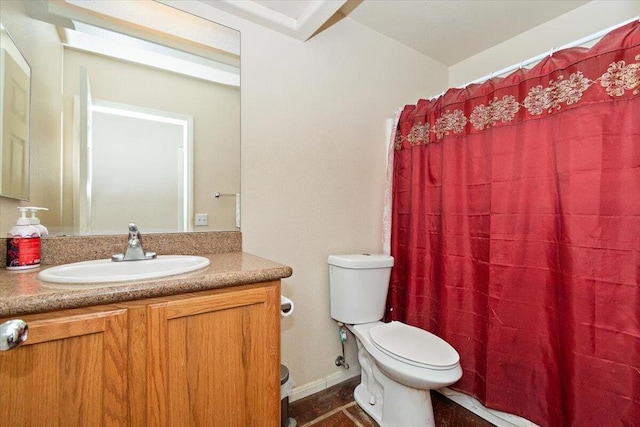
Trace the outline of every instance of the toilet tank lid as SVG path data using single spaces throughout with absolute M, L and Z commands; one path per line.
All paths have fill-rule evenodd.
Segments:
M 328 264 L 340 267 L 356 269 L 367 269 L 393 267 L 394 262 L 394 258 L 388 255 L 380 254 L 365 254 L 330 255 L 328 258 Z

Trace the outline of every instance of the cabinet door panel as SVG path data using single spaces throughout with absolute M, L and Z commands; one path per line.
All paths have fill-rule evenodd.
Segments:
M 251 287 L 235 291 L 157 304 L 150 307 L 149 317 L 150 321 L 149 364 L 149 418 L 151 425 L 236 426 L 277 426 L 279 422 L 279 285 Z
M 19 426 L 125 426 L 127 421 L 126 380 L 126 311 L 121 309 L 107 310 L 84 309 L 71 311 L 21 317 L 29 326 L 28 340 L 20 347 L 0 354 L 0 383 L 2 387 L 0 406 L 4 425 Z

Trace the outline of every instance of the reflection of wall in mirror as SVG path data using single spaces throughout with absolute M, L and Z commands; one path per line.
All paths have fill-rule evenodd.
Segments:
M 60 159 L 61 111 L 62 73 L 62 48 L 57 32 L 52 25 L 31 19 L 26 10 L 26 2 L 1 0 L 0 5 L 0 19 L 31 68 L 30 136 L 30 177 L 29 202 L 41 206 L 47 206 L 49 210 L 41 214 L 41 219 L 44 224 L 59 223 L 60 212 L 59 208 L 60 200 L 59 184 L 60 180 L 60 165 L 51 163 L 51 159 Z M 4 235 L 15 222 L 18 212 L 16 207 L 24 203 L 14 199 L 0 197 L 0 234 Z
M 226 192 L 240 193 L 240 114 L 240 88 L 220 85 L 134 64 L 65 48 L 64 63 L 63 101 L 65 117 L 73 117 L 73 99 L 79 88 L 79 66 L 87 66 L 91 87 L 91 93 L 94 98 L 115 102 L 139 105 L 144 107 L 194 116 L 194 212 L 209 214 L 209 227 L 195 227 L 195 231 L 226 230 L 235 230 L 235 201 L 216 199 L 211 194 L 221 188 Z M 73 125 L 70 120 L 64 120 L 64 150 L 63 219 L 62 230 L 74 228 L 73 199 L 73 167 L 74 158 L 73 151 Z
M 9 43 L 8 37 L 3 33 L 3 46 L 0 50 L 0 97 L 2 108 L 2 114 L 0 118 L 1 140 L 1 158 L 0 167 L 1 171 L 0 192 L 3 196 L 24 200 L 29 198 L 29 109 L 30 87 L 30 71 L 23 58 L 18 53 L 5 49 Z

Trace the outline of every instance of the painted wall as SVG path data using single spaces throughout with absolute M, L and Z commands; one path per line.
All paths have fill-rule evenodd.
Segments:
M 283 293 L 296 302 L 296 313 L 282 321 L 282 360 L 289 368 L 296 385 L 323 385 L 322 378 L 336 374 L 339 381 L 342 371 L 333 362 L 341 351 L 336 324 L 329 315 L 328 267 L 326 263 L 328 254 L 381 252 L 381 230 L 386 158 L 385 120 L 393 115 L 398 107 L 415 101 L 423 93 L 437 90 L 446 84 L 446 67 L 346 18 L 304 44 L 262 28 L 242 28 L 242 133 L 243 247 L 245 251 L 270 258 L 292 266 L 295 274 L 283 282 Z M 351 339 L 347 358 L 352 367 L 348 375 L 357 374 L 355 343 Z

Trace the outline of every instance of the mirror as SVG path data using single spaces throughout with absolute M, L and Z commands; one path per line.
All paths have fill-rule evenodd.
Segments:
M 28 52 L 35 84 L 32 90 L 32 129 L 43 131 L 38 139 L 32 131 L 31 146 L 31 188 L 29 205 L 49 208 L 39 217 L 52 235 L 123 234 L 129 221 L 137 223 L 143 232 L 219 231 L 239 230 L 240 182 L 240 57 L 239 32 L 158 2 L 127 0 L 113 2 L 65 0 L 35 0 L 27 2 L 4 0 L 0 4 L 2 20 L 15 25 L 23 15 L 34 28 L 21 34 L 28 46 L 44 45 L 41 39 L 27 39 L 47 33 L 47 61 L 40 60 L 35 52 Z M 44 121 L 60 114 L 59 132 L 44 132 Z M 34 104 L 47 103 L 46 109 Z M 58 64 L 62 74 L 56 77 Z
M 29 126 L 30 86 L 31 69 L 4 27 L 0 24 L 0 170 L 0 196 L 22 200 L 29 200 Z

